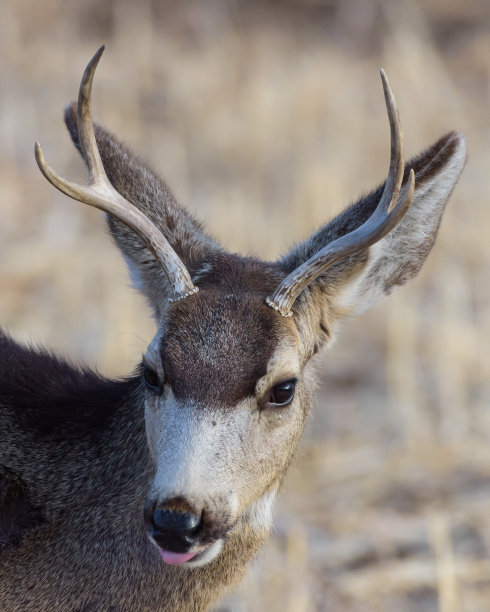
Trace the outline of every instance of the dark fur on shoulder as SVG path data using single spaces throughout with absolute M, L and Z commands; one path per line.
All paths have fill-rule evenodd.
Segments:
M 75 367 L 43 350 L 37 350 L 20 345 L 0 331 L 0 414 L 5 411 L 17 425 L 31 432 L 36 431 L 41 435 L 56 435 L 65 438 L 71 434 L 78 438 L 82 435 L 101 431 L 119 405 L 123 403 L 131 390 L 140 384 L 139 378 L 131 378 L 121 381 L 113 381 L 103 378 L 91 370 L 83 370 Z
M 44 522 L 44 518 L 40 508 L 36 507 L 29 498 L 29 494 L 26 485 L 20 478 L 8 470 L 0 466 L 0 552 L 8 546 L 19 546 L 25 533 L 30 530 L 40 525 Z

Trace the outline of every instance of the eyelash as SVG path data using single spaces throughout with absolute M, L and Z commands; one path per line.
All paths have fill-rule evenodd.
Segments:
M 282 408 L 288 406 L 293 401 L 295 394 L 297 379 L 288 379 L 276 384 L 270 391 L 267 402 L 264 405 L 264 407 L 273 407 Z
M 159 379 L 158 375 L 154 369 L 149 366 L 144 360 L 142 365 L 143 369 L 143 375 L 146 387 L 152 392 L 158 395 L 161 395 L 163 391 L 163 383 Z

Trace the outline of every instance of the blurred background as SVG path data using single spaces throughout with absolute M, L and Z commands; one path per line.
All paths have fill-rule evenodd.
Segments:
M 215 608 L 221 612 L 406 611 L 478 612 L 490 610 L 490 277 L 490 3 L 486 0 L 416 2 L 409 0 L 184 1 L 133 0 L 3 0 L 0 4 L 0 322 L 16 339 L 34 341 L 111 376 L 131 371 L 155 329 L 144 302 L 131 288 L 122 260 L 106 234 L 103 216 L 60 195 L 41 177 L 33 158 L 33 142 L 39 140 L 51 165 L 67 177 L 85 181 L 85 173 L 62 125 L 62 106 L 76 96 L 83 68 L 100 44 L 107 43 L 94 85 L 95 117 L 149 161 L 182 200 L 230 250 L 273 259 L 386 176 L 389 150 L 388 126 L 378 71 L 382 65 L 390 77 L 404 127 L 406 155 L 410 157 L 453 128 L 468 136 L 468 164 L 447 209 L 435 247 L 419 277 L 369 313 L 345 324 L 336 346 L 318 360 L 320 382 L 315 408 L 277 509 L 274 537 L 252 566 L 244 583 Z

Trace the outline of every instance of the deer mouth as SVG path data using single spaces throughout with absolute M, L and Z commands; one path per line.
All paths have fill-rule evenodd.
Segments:
M 218 556 L 221 551 L 223 543 L 223 539 L 219 539 L 201 550 L 190 552 L 175 552 L 164 549 L 157 544 L 154 539 L 150 537 L 152 541 L 157 547 L 161 557 L 164 562 L 169 565 L 184 565 L 188 567 L 198 567 L 208 563 Z
M 150 504 L 145 508 L 144 517 L 147 535 L 152 543 L 156 546 L 164 563 L 171 565 L 194 567 L 207 564 L 220 554 L 224 542 L 232 526 L 221 517 L 213 516 L 204 510 L 200 512 L 192 512 L 192 508 L 188 504 L 181 501 L 177 509 L 175 499 L 173 507 L 169 504 L 157 506 Z
M 200 554 L 198 552 L 178 553 L 170 551 L 165 550 L 160 547 L 159 551 L 162 558 L 165 563 L 172 565 L 178 565 L 186 563 Z

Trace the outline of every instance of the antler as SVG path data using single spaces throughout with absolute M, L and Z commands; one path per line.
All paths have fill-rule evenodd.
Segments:
M 165 273 L 172 291 L 171 302 L 177 301 L 197 292 L 198 288 L 193 285 L 190 275 L 185 266 L 160 230 L 139 210 L 117 192 L 106 175 L 96 142 L 91 114 L 91 92 L 94 73 L 105 47 L 103 45 L 93 57 L 86 68 L 81 81 L 78 100 L 78 127 L 81 149 L 89 171 L 88 185 L 84 186 L 68 181 L 57 174 L 46 162 L 40 144 L 35 142 L 35 157 L 41 171 L 50 183 L 71 198 L 99 209 L 114 216 L 139 235 L 148 248 L 152 251 Z
M 403 136 L 395 100 L 385 73 L 382 69 L 381 75 L 391 132 L 391 155 L 389 172 L 382 195 L 377 207 L 368 220 L 355 230 L 331 242 L 287 276 L 278 287 L 271 298 L 266 298 L 266 303 L 285 317 L 292 316 L 291 308 L 302 291 L 319 276 L 341 259 L 347 256 L 367 248 L 380 240 L 399 223 L 410 206 L 414 191 L 414 171 L 410 171 L 409 179 L 401 195 L 400 192 L 404 171 Z

